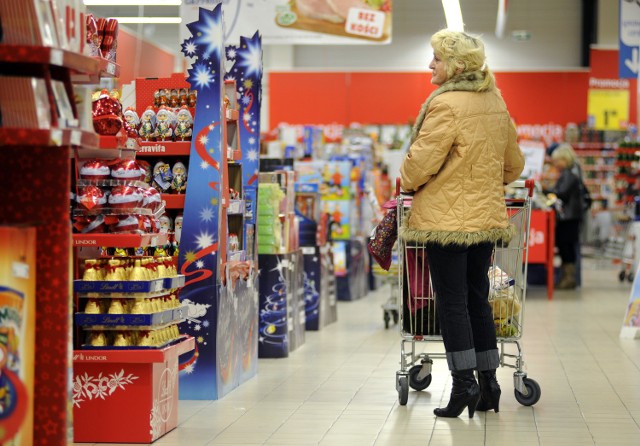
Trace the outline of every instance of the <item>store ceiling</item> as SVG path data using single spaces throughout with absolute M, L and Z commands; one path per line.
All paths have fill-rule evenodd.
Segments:
M 444 17 L 441 0 L 395 0 L 393 4 L 394 14 L 394 28 L 398 29 L 398 33 L 402 33 L 402 28 L 408 26 L 417 26 L 417 23 L 433 23 L 435 18 L 444 26 Z M 508 4 L 507 32 L 527 30 L 531 24 L 546 20 L 554 15 L 554 10 L 558 8 L 566 10 L 567 4 L 560 5 L 554 0 L 532 2 L 528 0 L 511 0 Z M 461 9 L 467 29 L 475 33 L 480 33 L 484 35 L 493 35 L 495 28 L 498 0 L 461 0 Z M 98 17 L 172 17 L 179 16 L 180 6 L 91 6 L 87 9 Z M 135 32 L 139 35 L 172 51 L 178 52 L 179 44 L 179 30 L 182 25 L 172 24 L 149 24 L 141 25 L 129 24 L 123 26 Z M 581 14 L 581 0 L 572 0 L 576 14 Z

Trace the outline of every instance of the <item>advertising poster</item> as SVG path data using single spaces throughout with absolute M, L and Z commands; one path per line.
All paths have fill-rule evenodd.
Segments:
M 536 180 L 540 180 L 543 170 L 546 150 L 544 143 L 540 141 L 532 141 L 524 140 L 519 143 L 519 145 L 525 157 L 525 166 L 523 171 L 521 174 L 521 178 L 531 178 Z
M 0 444 L 16 446 L 29 446 L 33 444 L 33 409 L 35 354 L 35 297 L 36 273 L 35 254 L 36 232 L 35 228 L 0 227 Z
M 218 0 L 184 0 L 180 8 L 180 14 L 182 18 L 181 33 L 181 40 L 191 37 L 186 25 L 198 19 L 198 7 L 211 8 L 222 2 L 225 22 L 227 26 L 225 34 L 225 42 L 238 42 L 241 36 L 252 36 L 256 29 L 260 30 L 263 44 L 303 44 L 316 45 L 339 44 L 387 44 L 391 42 L 392 22 L 392 0 Z
M 589 126 L 597 130 L 613 130 L 615 131 L 627 129 L 629 123 L 630 91 L 630 84 L 628 80 L 624 79 L 604 79 L 590 78 L 589 85 L 587 107 L 588 122 Z
M 628 305 L 625 314 L 620 335 L 621 338 L 632 339 L 636 339 L 640 338 L 640 280 L 637 275 L 640 274 L 640 267 L 636 272 Z

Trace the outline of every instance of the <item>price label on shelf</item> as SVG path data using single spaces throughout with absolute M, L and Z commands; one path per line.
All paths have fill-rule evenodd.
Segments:
M 63 51 L 59 49 L 51 49 L 50 54 L 50 64 L 53 65 L 62 66 L 64 58 Z
M 588 94 L 588 110 L 587 112 L 590 126 L 597 130 L 623 130 L 627 128 L 629 117 L 629 91 L 620 89 L 589 89 Z
M 81 145 L 82 135 L 82 133 L 83 132 L 74 130 L 75 131 L 71 131 L 71 144 L 73 145 L 77 145 L 77 146 Z

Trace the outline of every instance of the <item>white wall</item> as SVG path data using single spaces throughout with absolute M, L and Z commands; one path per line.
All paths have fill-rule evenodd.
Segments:
M 581 55 L 581 0 L 509 0 L 505 36 L 502 40 L 495 37 L 495 29 L 498 0 L 461 0 L 461 8 L 467 32 L 481 35 L 486 45 L 488 64 L 493 70 L 500 71 L 570 69 L 579 67 Z M 441 0 L 393 0 L 393 34 L 392 43 L 388 45 L 328 45 L 264 46 L 264 72 L 285 70 L 372 71 L 426 71 L 432 55 L 429 39 L 434 32 L 446 26 Z M 269 93 L 268 76 L 264 76 L 263 91 L 262 127 L 269 128 L 268 113 Z M 602 35 L 610 39 L 612 34 L 617 35 L 617 13 L 613 14 L 609 8 L 604 16 L 607 21 L 614 19 L 614 26 L 602 27 Z M 527 30 L 532 34 L 529 41 L 516 41 L 510 37 L 513 30 Z M 612 2 L 617 5 L 618 0 L 599 0 L 606 3 Z
M 466 31 L 481 35 L 486 44 L 489 66 L 496 70 L 533 70 L 576 67 L 580 65 L 581 14 L 581 0 L 509 0 L 506 37 L 502 39 L 495 38 L 495 29 L 498 0 L 460 0 Z M 393 4 L 393 42 L 389 45 L 327 46 L 295 46 L 294 69 L 363 70 L 425 70 L 431 58 L 430 37 L 434 32 L 446 26 L 441 0 L 395 0 Z M 515 41 L 509 37 L 512 30 L 527 30 L 531 32 L 531 40 L 523 42 Z

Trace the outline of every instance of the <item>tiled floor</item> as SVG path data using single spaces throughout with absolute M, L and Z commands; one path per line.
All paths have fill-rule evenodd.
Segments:
M 435 360 L 432 384 L 422 392 L 410 391 L 408 404 L 400 407 L 395 386 L 395 375 L 399 360 L 399 335 L 395 329 L 384 330 L 380 305 L 387 299 L 388 289 L 384 288 L 359 301 L 339 303 L 339 321 L 318 332 L 307 332 L 306 344 L 285 359 L 260 359 L 258 376 L 218 401 L 180 401 L 180 425 L 154 444 L 190 446 L 211 445 L 325 445 L 337 446 L 381 445 L 446 445 L 529 446 L 576 445 L 628 446 L 640 444 L 640 340 L 622 340 L 618 337 L 631 286 L 617 282 L 617 271 L 592 261 L 586 264 L 583 290 L 557 292 L 553 301 L 546 300 L 546 289 L 530 287 L 525 310 L 524 351 L 528 375 L 540 384 L 543 396 L 534 407 L 521 406 L 513 397 L 513 369 L 499 368 L 498 376 L 503 391 L 499 413 L 477 413 L 471 421 L 465 413 L 457 419 L 435 418 L 433 409 L 449 401 L 450 379 L 444 360 Z M 421 344 L 429 352 L 442 350 L 442 343 Z

